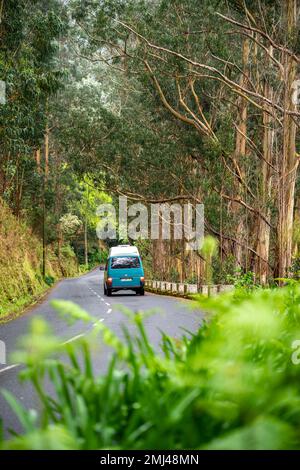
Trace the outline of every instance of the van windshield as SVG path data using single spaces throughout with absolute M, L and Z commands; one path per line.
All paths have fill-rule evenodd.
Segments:
M 122 269 L 135 268 L 139 268 L 140 266 L 140 262 L 138 257 L 134 256 L 130 256 L 122 257 L 124 256 L 120 257 L 113 257 L 111 261 L 111 269 Z

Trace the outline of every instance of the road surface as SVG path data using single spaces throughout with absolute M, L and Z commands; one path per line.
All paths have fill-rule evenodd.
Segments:
M 5 341 L 7 356 L 7 363 L 0 366 L 0 388 L 9 390 L 28 408 L 37 409 L 38 403 L 30 384 L 19 382 L 18 373 L 21 369 L 19 365 L 9 362 L 9 356 L 16 348 L 18 337 L 27 332 L 30 320 L 36 315 L 42 316 L 50 324 L 53 331 L 64 341 L 74 340 L 78 337 L 88 332 L 94 325 L 78 322 L 70 326 L 61 318 L 57 314 L 50 305 L 51 300 L 56 299 L 70 300 L 80 305 L 100 321 L 102 321 L 118 335 L 122 337 L 122 324 L 127 323 L 129 328 L 134 328 L 121 311 L 121 306 L 125 306 L 133 311 L 145 311 L 154 310 L 154 313 L 145 320 L 145 326 L 152 344 L 158 351 L 161 339 L 161 330 L 173 337 L 181 337 L 185 331 L 195 332 L 201 323 L 202 316 L 200 311 L 191 310 L 189 301 L 160 295 L 151 294 L 146 292 L 144 296 L 140 296 L 130 291 L 115 292 L 110 298 L 103 295 L 103 272 L 98 269 L 77 278 L 66 279 L 58 283 L 44 300 L 18 318 L 6 324 L 0 325 L 0 340 Z M 20 423 L 1 394 L 0 399 L 0 415 L 3 421 L 5 435 L 9 436 L 9 428 L 22 433 Z M 103 347 L 102 353 L 93 356 L 93 366 L 96 373 L 102 373 L 107 366 L 111 352 Z

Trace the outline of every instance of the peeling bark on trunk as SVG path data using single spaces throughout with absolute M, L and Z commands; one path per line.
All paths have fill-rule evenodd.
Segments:
M 41 172 L 41 157 L 40 148 L 39 148 L 35 150 L 35 157 L 37 168 L 38 173 L 40 174 Z
M 269 206 L 272 189 L 272 170 L 268 164 L 273 162 L 274 140 L 275 133 L 274 126 L 274 121 L 268 112 L 272 112 L 271 107 L 266 105 L 263 114 L 263 153 L 264 159 L 261 166 L 262 174 L 260 196 L 262 210 L 264 211 L 267 220 L 270 221 L 271 212 Z M 258 221 L 256 253 L 258 254 L 255 261 L 255 272 L 261 284 L 266 284 L 269 273 L 269 267 L 270 233 L 270 226 L 260 217 Z M 269 83 L 265 80 L 264 87 L 264 95 L 273 102 L 273 90 Z M 270 55 L 272 51 L 270 47 Z
M 279 162 L 278 203 L 279 201 L 277 230 L 278 238 L 278 273 L 279 277 L 284 277 L 288 276 L 288 272 L 292 259 L 292 244 L 295 186 L 298 164 L 298 159 L 296 155 L 296 134 L 297 126 L 292 116 L 286 112 L 291 111 L 296 109 L 296 104 L 292 102 L 293 84 L 296 78 L 297 65 L 294 59 L 288 53 L 283 53 L 284 77 L 284 107 L 285 111 L 283 119 L 283 135 L 282 156 Z M 286 25 L 288 38 L 292 38 L 297 22 L 297 0 L 287 0 L 284 7 L 285 11 Z
M 238 102 L 238 114 L 236 140 L 234 158 L 237 162 L 246 155 L 247 118 L 248 114 L 248 103 L 246 99 L 239 97 Z M 236 230 L 236 237 L 239 243 L 235 244 L 234 253 L 237 267 L 243 267 L 244 254 L 242 246 L 246 234 L 246 230 L 244 217 L 244 213 L 239 204 L 233 202 L 232 208 L 233 212 L 238 219 Z M 243 67 L 244 75 L 241 76 L 240 83 L 244 87 L 246 79 L 249 57 L 249 40 L 245 39 L 243 43 Z M 236 193 L 239 197 L 243 195 L 243 185 L 240 183 L 236 183 Z
M 43 184 L 42 207 L 42 273 L 44 278 L 46 274 L 46 258 L 47 254 L 46 239 L 46 219 L 47 215 L 46 200 L 46 194 L 48 175 L 49 148 L 49 133 L 48 120 L 48 116 L 46 116 L 46 124 L 44 138 L 44 154 L 45 162 L 43 180 Z

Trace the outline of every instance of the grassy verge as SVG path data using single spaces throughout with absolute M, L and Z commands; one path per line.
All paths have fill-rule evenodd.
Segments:
M 2 305 L 1 315 L 0 320 L 0 325 L 8 322 L 15 319 L 19 316 L 23 314 L 26 309 L 33 306 L 44 298 L 49 292 L 55 284 L 52 286 L 46 285 L 33 295 L 34 294 L 28 294 L 16 299 L 10 303 L 6 305 Z
M 9 303 L 5 304 L 1 303 L 1 308 L 0 325 L 6 323 L 15 319 L 19 316 L 23 314 L 27 309 L 32 307 L 36 304 L 43 300 L 44 298 L 51 290 L 56 285 L 59 280 L 64 279 L 62 278 L 52 281 L 51 285 L 44 283 L 35 294 L 28 294 L 18 298 L 14 299 Z M 74 272 L 74 277 L 77 277 L 86 274 L 91 270 L 96 268 L 96 266 L 92 267 L 89 267 L 89 269 L 80 269 L 78 273 Z

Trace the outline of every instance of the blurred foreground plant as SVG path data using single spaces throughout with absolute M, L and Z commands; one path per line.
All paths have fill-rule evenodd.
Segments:
M 291 360 L 293 340 L 300 339 L 300 285 L 291 283 L 284 288 L 259 290 L 237 297 L 230 293 L 210 298 L 200 298 L 198 303 L 209 315 L 196 335 L 179 341 L 162 334 L 162 351 L 158 354 L 150 344 L 144 325 L 144 315 L 126 312 L 130 321 L 123 328 L 124 340 L 117 337 L 102 323 L 97 323 L 89 335 L 65 344 L 51 335 L 43 320 L 35 320 L 30 333 L 22 342 L 22 348 L 15 358 L 26 365 L 21 377 L 31 380 L 40 398 L 41 408 L 38 422 L 36 411 L 27 411 L 9 392 L 3 392 L 24 426 L 24 434 L 3 443 L 3 448 L 32 449 L 99 449 L 103 448 L 140 449 L 184 449 L 195 448 L 236 449 L 287 449 L 300 448 L 300 366 L 293 365 Z M 99 343 L 99 336 L 114 351 L 106 374 L 94 375 L 92 361 L 94 342 Z M 61 314 L 75 320 L 96 322 L 79 307 L 69 302 L 55 301 L 55 307 Z M 52 382 L 55 392 L 50 397 L 45 391 L 44 381 L 48 377 Z M 99 353 L 93 360 L 102 361 Z
M 204 238 L 200 251 L 205 261 L 205 279 L 208 286 L 208 293 L 210 296 L 210 290 L 212 283 L 213 276 L 212 265 L 212 261 L 213 257 L 217 254 L 218 244 L 218 243 L 217 239 L 209 235 Z

